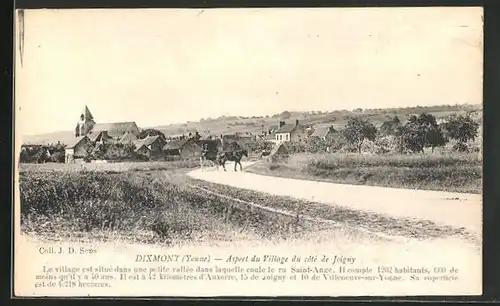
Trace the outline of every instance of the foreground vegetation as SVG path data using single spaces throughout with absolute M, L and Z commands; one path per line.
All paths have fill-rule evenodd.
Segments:
M 20 176 L 21 221 L 23 232 L 34 234 L 53 239 L 79 239 L 88 238 L 113 239 L 117 238 L 146 243 L 179 244 L 191 241 L 249 239 L 285 239 L 299 235 L 307 230 L 307 223 L 299 222 L 292 217 L 271 213 L 264 210 L 255 210 L 239 202 L 213 195 L 203 194 L 185 184 L 185 177 L 178 173 L 172 172 L 167 176 L 163 170 L 127 172 L 91 171 L 65 172 L 61 171 L 47 172 L 23 171 Z
M 294 154 L 282 161 L 274 163 L 259 163 L 247 168 L 247 171 L 267 175 L 341 183 L 380 186 L 387 187 L 459 192 L 480 194 L 482 190 L 482 159 L 480 153 L 433 153 L 409 155 L 403 154 L 388 154 L 384 155 L 347 153 L 301 153 Z

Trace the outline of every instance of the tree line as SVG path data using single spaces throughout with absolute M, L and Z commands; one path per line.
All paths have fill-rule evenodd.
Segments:
M 360 118 L 349 118 L 346 126 L 330 139 L 323 140 L 310 138 L 306 141 L 289 143 L 286 144 L 290 152 L 323 152 L 327 151 L 356 152 L 361 153 L 364 146 L 370 143 L 374 145 L 376 153 L 382 154 L 391 152 L 406 153 L 419 153 L 424 152 L 424 148 L 430 148 L 434 152 L 435 148 L 444 146 L 453 141 L 452 150 L 461 152 L 470 151 L 468 143 L 475 140 L 478 136 L 479 123 L 468 115 L 453 116 L 443 123 L 438 125 L 436 117 L 426 112 L 419 115 L 413 115 L 403 124 L 397 116 L 386 121 L 377 129 L 374 124 L 367 120 Z

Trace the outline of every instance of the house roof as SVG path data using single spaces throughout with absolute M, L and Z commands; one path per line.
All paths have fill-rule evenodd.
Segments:
M 311 137 L 326 137 L 328 133 L 330 130 L 330 126 L 319 126 L 321 127 L 317 127 L 312 134 Z
M 133 131 L 138 129 L 136 123 L 134 122 L 116 122 L 114 123 L 101 123 L 95 124 L 93 128 L 92 127 L 92 132 L 103 131 L 107 131 L 110 136 L 121 136 L 127 132 Z
M 291 124 L 291 122 L 280 127 L 276 132 L 277 133 L 290 133 L 298 126 L 295 123 Z
M 136 146 L 136 149 L 134 151 L 136 152 L 144 148 L 145 149 L 149 151 L 150 150 L 146 145 L 142 144 L 138 145 L 140 146 Z
M 120 138 L 120 142 L 123 143 L 129 143 L 133 142 L 138 139 L 137 138 L 135 135 L 129 132 L 127 132 Z
M 148 146 L 152 144 L 158 140 L 161 139 L 159 135 L 154 135 L 156 136 L 148 136 L 145 138 L 141 140 L 144 142 L 144 145 Z
M 167 143 L 163 148 L 163 150 L 173 150 L 180 149 L 189 142 L 193 140 L 190 138 L 184 138 L 186 139 L 178 140 L 174 140 Z
M 103 131 L 99 131 L 94 133 L 90 133 L 86 136 L 88 136 L 90 140 L 95 141 L 96 141 L 98 137 L 102 132 Z
M 141 139 L 137 139 L 133 142 L 136 147 L 136 148 L 140 148 L 142 146 L 146 146 L 146 147 L 152 144 L 159 139 L 160 139 L 159 135 L 155 135 L 157 136 L 148 136 L 145 138 Z
M 90 140 L 87 136 L 81 136 L 74 138 L 72 141 L 67 144 L 65 148 L 68 149 L 74 148 L 81 142 L 85 139 Z
M 101 135 L 103 133 L 107 133 L 107 131 L 95 131 L 97 132 L 92 132 L 87 135 L 88 136 L 90 140 L 95 141 L 96 141 L 100 134 Z

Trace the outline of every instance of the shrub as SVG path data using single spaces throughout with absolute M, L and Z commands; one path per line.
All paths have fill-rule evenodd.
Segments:
M 399 141 L 397 137 L 393 135 L 389 135 L 387 136 L 383 136 L 377 137 L 374 144 L 375 146 L 375 152 L 373 153 L 380 154 L 386 154 L 392 152 L 396 152 L 398 151 Z

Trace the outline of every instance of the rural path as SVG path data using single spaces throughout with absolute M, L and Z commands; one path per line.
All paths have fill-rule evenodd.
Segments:
M 214 170 L 200 169 L 191 171 L 187 174 L 193 178 L 244 189 L 254 190 L 280 196 L 287 196 L 304 200 L 327 204 L 343 206 L 349 208 L 377 213 L 394 217 L 416 218 L 431 221 L 437 224 L 453 226 L 457 228 L 464 227 L 480 235 L 482 231 L 482 196 L 477 194 L 456 193 L 380 187 L 357 185 L 339 184 L 268 176 L 245 172 L 234 172 L 232 164 L 227 167 L 228 172 Z M 252 162 L 242 163 L 244 168 L 250 166 Z

